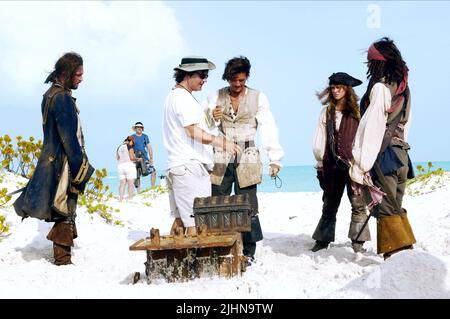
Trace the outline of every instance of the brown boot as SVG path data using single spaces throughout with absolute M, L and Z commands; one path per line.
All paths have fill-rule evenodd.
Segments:
M 403 250 L 409 249 L 413 249 L 413 245 L 409 245 L 411 246 L 406 246 L 396 250 L 386 253 L 383 254 L 383 256 L 384 260 L 385 260 L 390 257 L 394 254 Z
M 77 237 L 76 227 L 74 223 L 59 222 L 54 224 L 46 238 L 54 242 L 53 246 L 54 254 L 54 265 L 63 265 L 72 264 L 71 259 L 71 247 L 75 245 L 73 239 Z
M 74 243 L 73 239 L 77 238 L 77 234 L 76 225 L 73 223 L 59 222 L 54 224 L 54 225 L 48 234 L 47 239 L 61 245 L 70 246 L 74 247 Z
M 412 244 L 416 243 L 416 240 L 413 232 L 411 226 L 407 217 L 407 210 L 403 208 L 402 207 L 403 213 L 402 215 L 401 213 L 401 218 L 406 232 L 410 238 Z
M 60 245 L 54 242 L 53 246 L 54 256 L 54 260 L 55 258 L 54 264 L 58 266 L 72 264 L 71 259 L 71 247 L 69 246 Z
M 385 253 L 388 257 L 395 252 L 405 249 L 410 248 L 414 242 L 407 232 L 404 226 L 401 216 L 397 215 L 390 216 L 385 216 L 378 218 L 377 223 L 377 250 L 378 254 Z

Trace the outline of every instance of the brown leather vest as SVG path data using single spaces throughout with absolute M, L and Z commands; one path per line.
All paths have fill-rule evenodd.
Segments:
M 349 162 L 353 160 L 352 149 L 353 143 L 359 123 L 359 121 L 350 115 L 343 114 L 339 129 L 339 130 L 334 129 L 335 144 L 336 154 Z M 329 168 L 334 168 L 335 162 L 330 148 L 330 144 L 328 140 L 328 133 L 327 135 L 327 141 L 323 160 L 324 166 L 327 166 Z

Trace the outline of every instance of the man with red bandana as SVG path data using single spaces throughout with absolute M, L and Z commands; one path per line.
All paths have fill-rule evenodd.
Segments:
M 406 210 L 401 206 L 407 179 L 412 177 L 413 173 L 408 153 L 410 147 L 407 140 L 411 119 L 411 101 L 408 83 L 408 69 L 398 49 L 392 40 L 388 38 L 383 38 L 371 45 L 368 51 L 368 73 L 369 84 L 366 92 L 361 100 L 361 109 L 362 117 L 356 134 L 352 152 L 354 160 L 350 169 L 350 177 L 355 183 L 355 190 L 367 189 L 372 196 L 372 202 L 369 207 L 376 203 L 372 213 L 377 219 L 377 247 L 378 253 L 383 253 L 385 259 L 399 251 L 411 248 L 416 241 L 407 217 Z M 380 197 L 376 190 L 381 190 L 384 194 Z

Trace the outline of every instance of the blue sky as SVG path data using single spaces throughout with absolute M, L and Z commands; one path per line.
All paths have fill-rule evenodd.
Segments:
M 136 121 L 142 121 L 155 149 L 157 169 L 163 169 L 166 158 L 161 136 L 161 116 L 164 99 L 173 84 L 172 69 L 184 55 L 204 55 L 219 67 L 212 72 L 202 92 L 196 93 L 197 100 L 203 100 L 211 92 L 225 85 L 221 78 L 225 62 L 234 56 L 245 55 L 252 61 L 252 69 L 248 85 L 265 92 L 269 99 L 272 111 L 279 127 L 281 143 L 285 150 L 284 165 L 309 165 L 314 163 L 311 144 L 320 108 L 315 92 L 324 88 L 331 73 L 342 70 L 364 81 L 355 91 L 362 96 L 367 84 L 365 73 L 366 50 L 372 42 L 384 36 L 394 38 L 410 70 L 410 86 L 412 93 L 413 121 L 410 136 L 412 161 L 450 161 L 450 147 L 445 129 L 450 115 L 447 94 L 447 77 L 450 72 L 450 40 L 446 31 L 450 28 L 450 2 L 393 1 L 387 2 L 374 1 L 282 2 L 261 1 L 136 2 L 2 2 L 0 6 L 0 134 L 42 137 L 40 106 L 42 95 L 47 87 L 42 82 L 60 55 L 70 49 L 79 52 L 85 58 L 85 79 L 75 93 L 80 108 L 88 154 L 95 167 L 116 170 L 114 151 Z

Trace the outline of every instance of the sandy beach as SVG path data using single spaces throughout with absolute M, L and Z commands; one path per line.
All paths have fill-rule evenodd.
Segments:
M 337 218 L 336 240 L 328 249 L 313 253 L 309 251 L 313 244 L 312 235 L 321 212 L 321 192 L 275 193 L 259 193 L 260 217 L 265 239 L 258 243 L 256 255 L 257 260 L 242 276 L 230 279 L 218 278 L 204 278 L 182 283 L 167 283 L 161 280 L 147 285 L 144 271 L 145 253 L 129 251 L 129 246 L 136 241 L 147 236 L 151 227 L 160 229 L 161 234 L 167 234 L 172 221 L 169 217 L 168 195 L 140 195 L 131 201 L 120 202 L 113 198 L 108 204 L 121 210 L 114 214 L 114 218 L 121 220 L 124 226 L 108 225 L 100 216 L 88 214 L 85 207 L 79 207 L 77 213 L 78 238 L 73 251 L 73 265 L 57 267 L 52 264 L 52 243 L 45 238 L 52 224 L 29 218 L 22 222 L 11 206 L 14 199 L 0 209 L 10 227 L 10 235 L 0 241 L 0 298 L 204 298 L 450 298 L 450 175 L 446 173 L 441 187 L 413 184 L 404 200 L 417 241 L 415 249 L 398 253 L 386 261 L 376 253 L 376 222 L 374 218 L 369 223 L 373 241 L 366 243 L 367 252 L 354 254 L 347 235 L 350 218 L 350 204 L 344 196 Z M 0 187 L 7 187 L 9 191 L 16 190 L 18 177 L 5 174 Z M 132 284 L 133 272 L 141 272 L 141 278 L 137 284 Z

